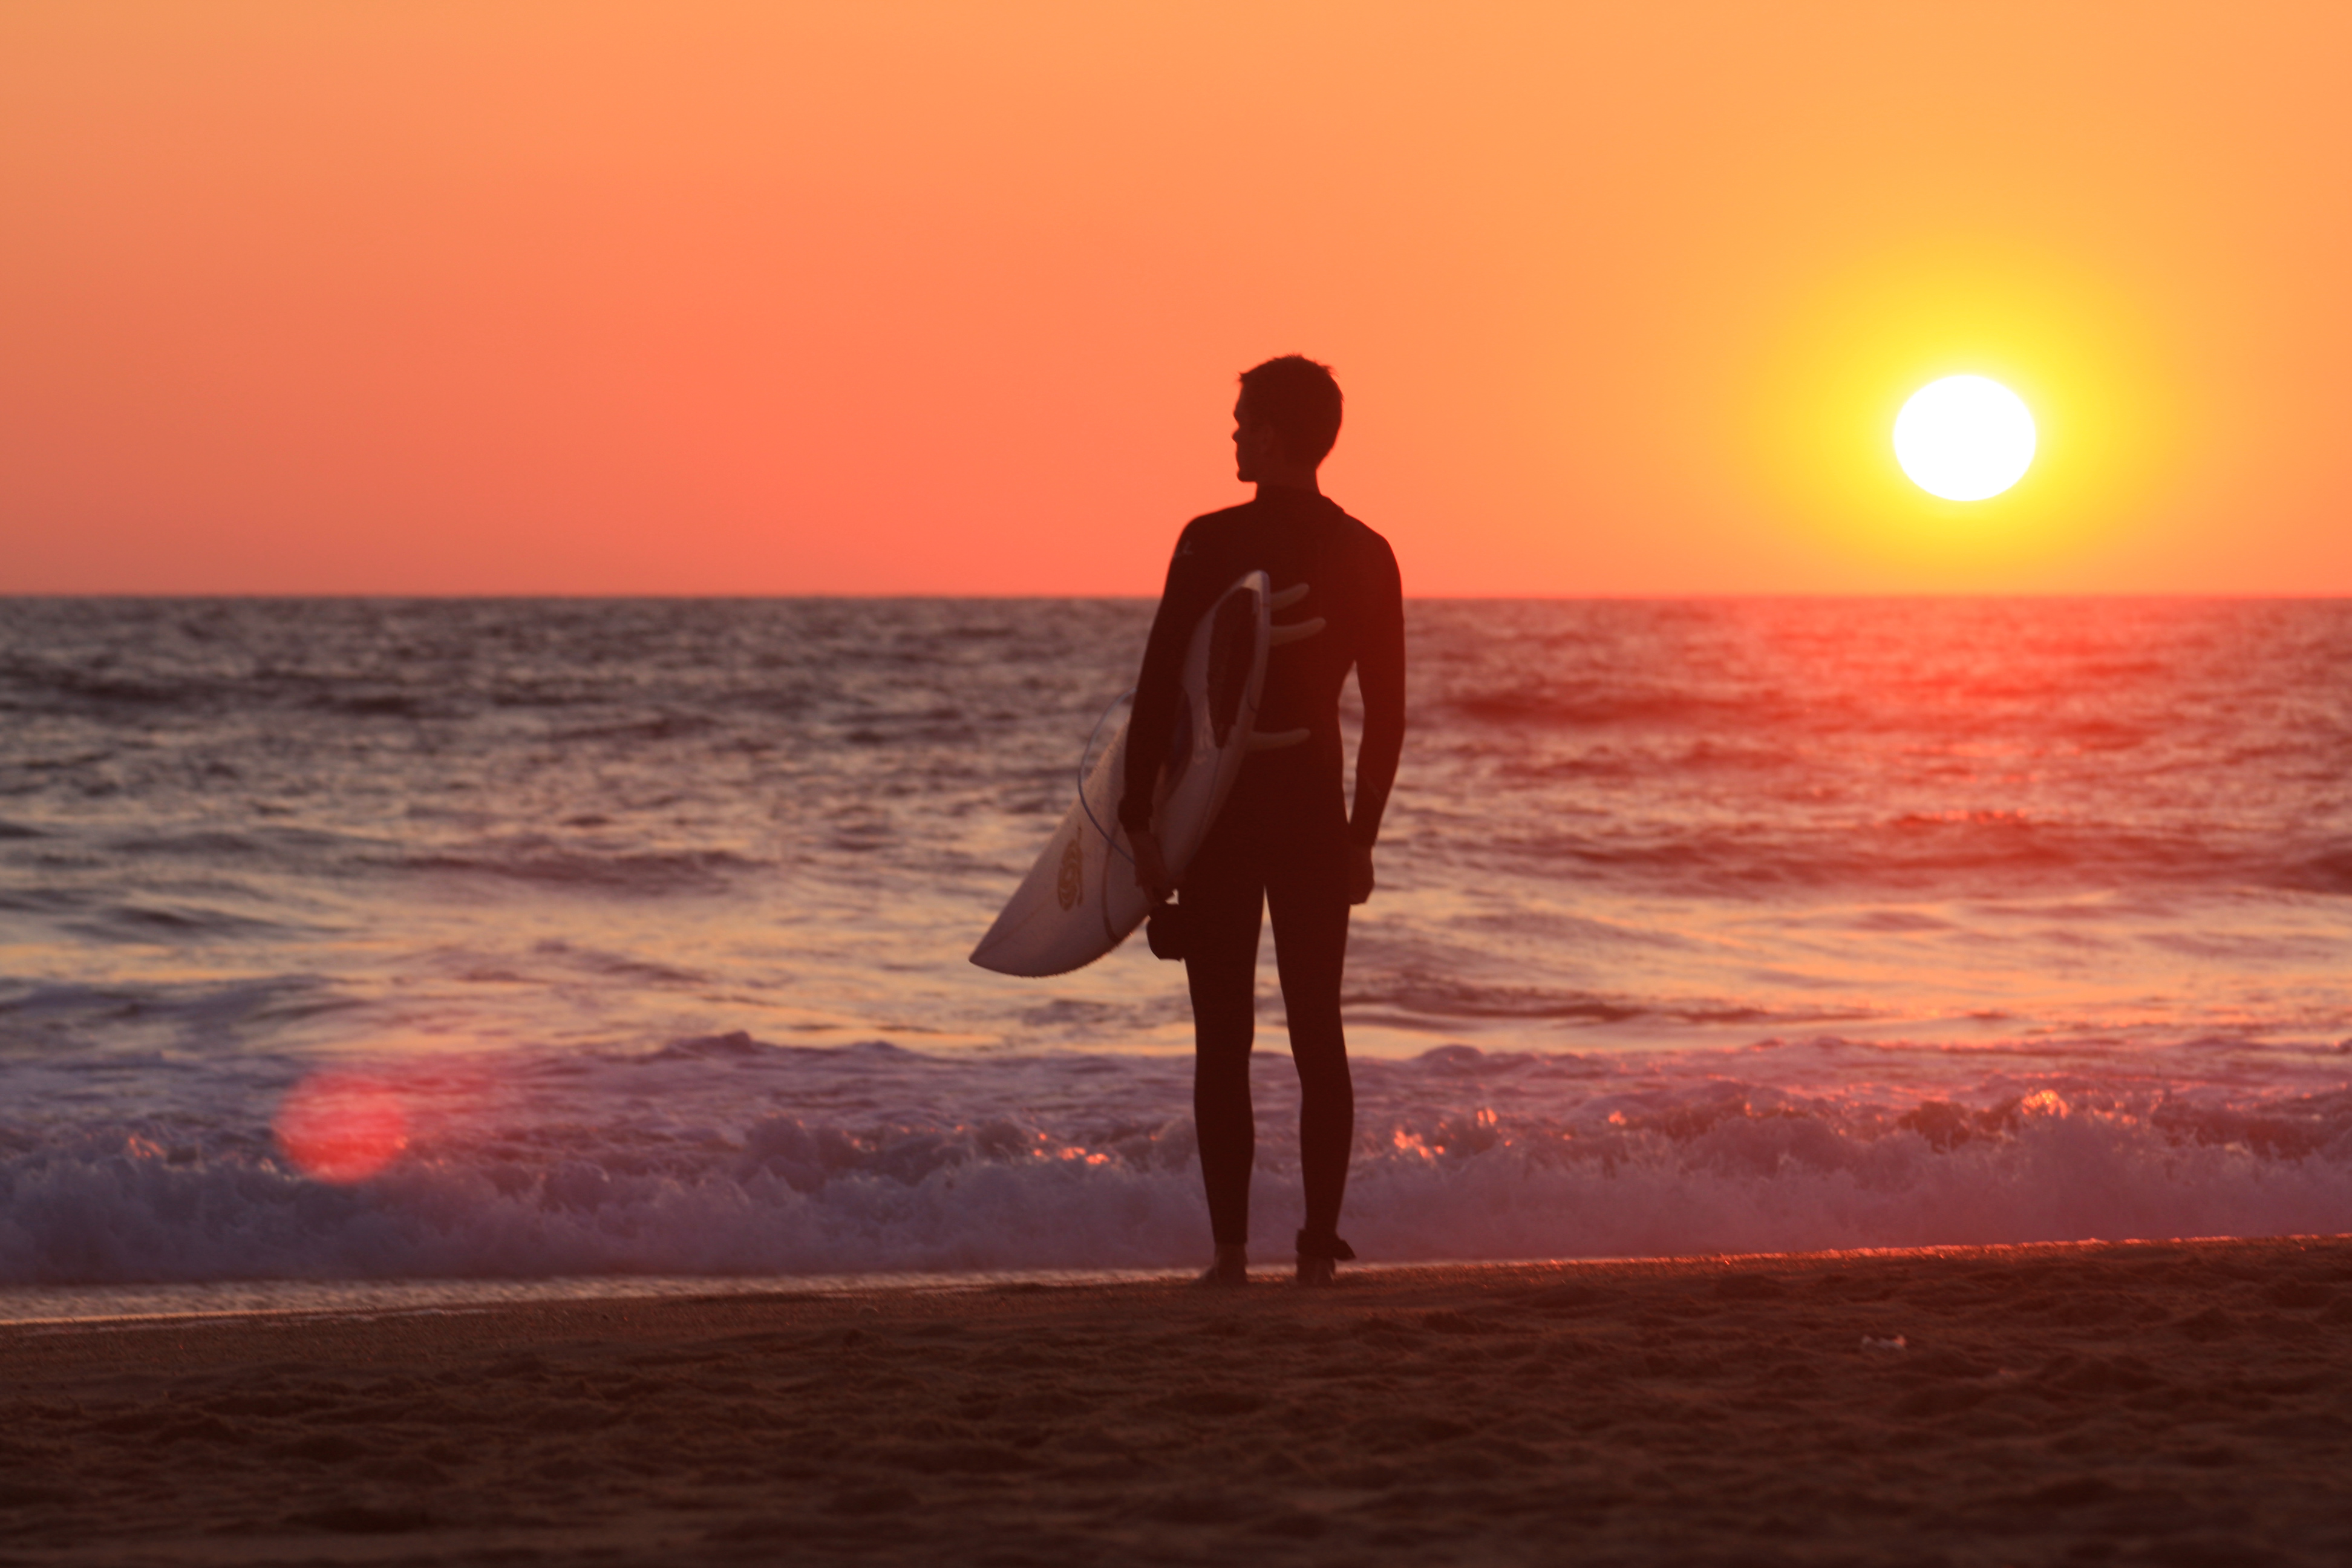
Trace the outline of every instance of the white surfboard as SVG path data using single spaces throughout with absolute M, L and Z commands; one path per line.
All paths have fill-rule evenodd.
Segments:
M 1136 883 L 1127 836 L 1116 815 L 1124 790 L 1128 722 L 1122 721 L 1083 780 L 1079 796 L 1000 916 L 970 956 L 976 965 L 1014 976 L 1045 976 L 1075 970 L 1110 952 L 1150 912 L 1150 896 Z M 1270 646 L 1277 639 L 1269 619 L 1274 604 L 1265 574 L 1253 571 L 1239 578 L 1203 616 L 1193 632 L 1184 664 L 1171 747 L 1155 787 L 1155 824 L 1171 873 L 1181 877 L 1223 804 L 1248 751 L 1305 739 L 1305 731 L 1258 737 L 1255 728 Z M 1303 585 L 1281 595 L 1286 605 L 1305 595 Z

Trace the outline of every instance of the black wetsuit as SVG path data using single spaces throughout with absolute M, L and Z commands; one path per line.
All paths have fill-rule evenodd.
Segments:
M 1191 632 L 1208 609 L 1246 571 L 1265 570 L 1276 595 L 1303 582 L 1310 591 L 1275 615 L 1277 626 L 1324 619 L 1321 632 L 1272 649 L 1255 726 L 1261 736 L 1303 728 L 1304 743 L 1250 754 L 1224 807 L 1181 879 L 1184 952 L 1196 1030 L 1195 1123 L 1215 1242 L 1245 1243 L 1255 1132 L 1247 1067 L 1254 1037 L 1255 973 L 1262 910 L 1270 906 L 1293 1055 L 1301 1083 L 1300 1150 L 1306 1213 L 1301 1254 L 1331 1258 L 1353 1136 L 1352 1090 L 1339 1005 L 1349 917 L 1349 843 L 1371 847 L 1393 782 L 1403 735 L 1404 648 L 1399 570 L 1386 541 L 1318 493 L 1266 484 L 1255 501 L 1195 519 L 1180 536 L 1145 654 L 1129 725 L 1121 821 L 1131 829 L 1150 826 L 1152 785 L 1167 752 Z M 1365 709 L 1352 816 L 1346 803 L 1338 698 L 1353 666 Z

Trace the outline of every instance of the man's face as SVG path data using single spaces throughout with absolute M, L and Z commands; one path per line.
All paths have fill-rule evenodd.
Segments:
M 1270 427 L 1252 416 L 1246 393 L 1237 400 L 1234 413 L 1235 426 L 1233 437 L 1234 445 L 1236 479 L 1244 482 L 1260 482 L 1260 462 L 1271 450 L 1277 435 Z

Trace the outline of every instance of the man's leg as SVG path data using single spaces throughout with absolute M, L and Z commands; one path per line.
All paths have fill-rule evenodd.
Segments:
M 1354 1138 L 1352 1085 L 1339 1012 L 1349 908 L 1347 898 L 1345 845 L 1341 839 L 1337 852 L 1290 855 L 1267 878 L 1267 893 L 1294 1061 L 1301 1085 L 1299 1143 L 1305 1205 L 1304 1247 L 1334 1240 Z
M 1194 1108 L 1197 1142 L 1214 1240 L 1221 1247 L 1244 1246 L 1248 1238 L 1249 1191 L 1254 1157 L 1255 1132 L 1249 1075 L 1255 1021 L 1255 974 L 1264 902 L 1261 882 L 1243 845 L 1213 834 L 1188 871 L 1181 900 L 1185 925 L 1185 962 L 1195 1025 L 1196 1054 Z

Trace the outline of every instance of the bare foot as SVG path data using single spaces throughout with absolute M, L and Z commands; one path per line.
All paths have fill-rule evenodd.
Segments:
M 1334 1284 L 1337 1262 L 1354 1259 L 1356 1255 L 1349 1244 L 1331 1231 L 1314 1232 L 1302 1228 L 1297 1237 L 1297 1281 L 1301 1287 L 1328 1287 Z
M 1248 1281 L 1245 1247 L 1238 1245 L 1218 1245 L 1213 1263 L 1198 1277 L 1197 1283 L 1204 1287 L 1222 1288 L 1234 1288 L 1246 1285 Z

